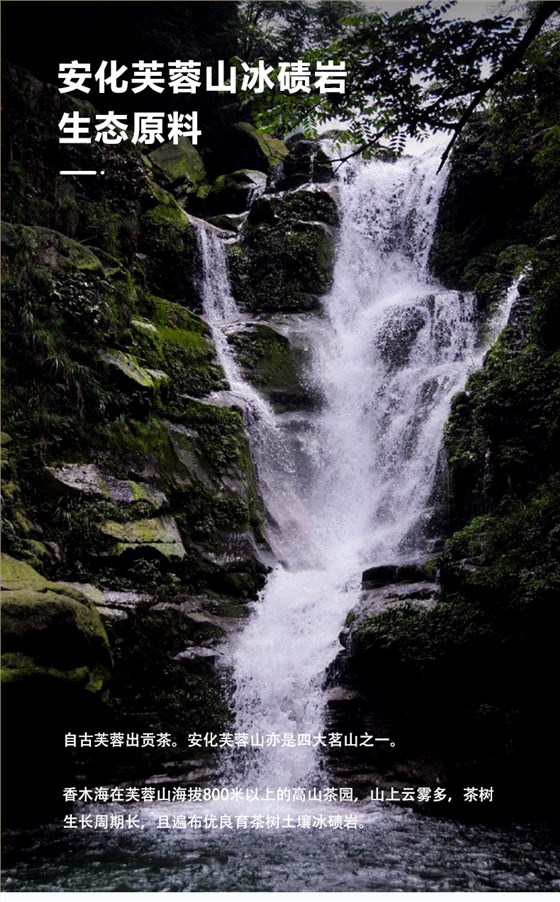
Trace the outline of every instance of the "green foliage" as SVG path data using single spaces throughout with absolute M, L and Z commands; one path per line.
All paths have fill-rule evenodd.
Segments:
M 327 59 L 346 60 L 348 73 L 346 94 L 284 94 L 278 91 L 256 98 L 248 95 L 246 100 L 260 128 L 282 136 L 297 127 L 312 135 L 315 126 L 334 118 L 345 120 L 350 124 L 340 139 L 373 151 L 383 138 L 395 152 L 402 152 L 406 135 L 423 138 L 434 128 L 448 128 L 457 119 L 472 95 L 483 84 L 482 59 L 489 58 L 497 67 L 519 40 L 519 24 L 507 17 L 486 18 L 475 22 L 459 18 L 447 19 L 442 14 L 452 4 L 427 2 L 390 13 L 375 12 L 367 14 L 342 4 L 320 4 L 316 13 L 304 4 L 248 4 L 248 45 L 240 49 L 266 57 L 268 61 L 291 58 L 286 44 L 274 44 L 280 22 L 328 14 L 323 23 L 325 27 L 307 30 L 299 24 L 295 32 L 303 38 L 297 55 L 312 63 Z M 254 37 L 260 22 L 273 19 L 260 33 L 262 38 L 260 47 Z M 278 6 L 275 20 L 272 6 Z M 329 12 L 327 6 L 337 7 Z
M 178 305 L 157 297 L 152 296 L 142 309 L 152 318 L 133 320 L 133 345 L 141 362 L 147 367 L 165 371 L 171 379 L 164 396 L 159 399 L 160 408 L 168 415 L 179 416 L 186 397 L 201 397 L 224 386 L 223 374 L 216 361 L 215 352 L 211 344 L 207 326 L 201 319 Z
M 185 404 L 182 417 L 195 430 L 201 455 L 217 473 L 225 473 L 236 467 L 244 473 L 248 460 L 248 447 L 243 428 L 243 418 L 240 410 L 232 407 L 218 407 L 190 401 Z
M 475 118 L 456 146 L 448 182 L 441 202 L 435 238 L 430 257 L 432 269 L 446 284 L 472 290 L 480 280 L 498 273 L 512 274 L 532 260 L 531 250 L 542 238 L 558 233 L 560 204 L 557 156 L 555 150 L 558 137 L 560 78 L 560 32 L 552 30 L 540 36 L 531 47 L 522 66 L 501 84 L 493 95 L 487 112 Z
M 476 562 L 476 569 L 466 573 L 461 589 L 471 597 L 483 599 L 505 610 L 517 605 L 531 605 L 533 611 L 541 611 L 546 617 L 546 606 L 560 598 L 560 479 L 556 474 L 525 500 L 511 495 L 506 497 L 491 515 L 474 518 L 464 529 L 455 533 L 448 543 L 442 561 L 444 577 L 453 581 L 454 562 L 466 558 Z
M 313 403 L 313 396 L 304 381 L 305 353 L 291 346 L 289 340 L 263 323 L 236 333 L 228 337 L 228 341 L 234 346 L 237 360 L 244 369 L 247 378 L 271 399 L 272 403 L 280 410 L 295 408 L 300 409 Z
M 288 226 L 280 225 L 271 227 L 265 224 L 251 227 L 247 232 L 243 245 L 232 247 L 230 254 L 230 272 L 234 294 L 242 305 L 255 312 L 286 312 L 316 309 L 319 304 L 318 297 L 327 291 L 330 285 L 334 258 L 334 242 L 331 233 L 319 224 L 292 223 Z
M 560 272 L 554 251 L 535 251 L 533 270 L 530 283 L 533 295 L 532 311 L 511 324 L 488 355 L 483 369 L 469 378 L 466 391 L 455 398 L 445 433 L 445 439 L 450 467 L 455 522 L 465 522 L 468 516 L 492 509 L 507 493 L 525 497 L 538 485 L 558 470 L 557 449 L 560 437 L 560 335 L 557 298 L 560 292 Z
M 251 63 L 259 58 L 272 59 L 297 59 L 313 46 L 330 42 L 336 37 L 345 18 L 361 12 L 362 4 L 340 0 L 325 0 L 312 4 L 298 0 L 287 2 L 272 0 L 246 0 L 239 5 L 237 28 L 240 58 Z
M 106 402 L 106 394 L 94 369 L 91 346 L 119 332 L 120 324 L 114 316 L 108 298 L 124 314 L 122 300 L 127 291 L 118 280 L 112 285 L 100 275 L 103 271 L 99 260 L 97 270 L 82 271 L 67 267 L 63 253 L 57 246 L 63 240 L 55 233 L 5 227 L 4 231 L 6 259 L 4 270 L 4 345 L 7 384 L 14 389 L 6 395 L 6 420 L 14 434 L 28 434 L 56 442 L 73 422 L 102 416 Z M 46 266 L 48 256 L 58 260 L 58 266 Z

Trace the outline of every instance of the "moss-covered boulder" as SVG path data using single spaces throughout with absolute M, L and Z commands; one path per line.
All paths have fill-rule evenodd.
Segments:
M 335 201 L 331 195 L 323 190 L 298 190 L 284 193 L 279 195 L 267 194 L 255 200 L 250 209 L 248 220 L 251 225 L 276 225 L 280 223 L 288 224 L 292 222 L 318 222 L 333 226 L 338 225 L 338 209 Z
M 152 551 L 169 559 L 183 559 L 186 554 L 177 525 L 172 517 L 162 516 L 157 518 L 143 519 L 122 522 L 106 521 L 101 526 L 102 533 L 115 541 L 108 553 L 117 556 L 131 552 L 136 557 Z
M 151 151 L 149 157 L 154 166 L 160 181 L 166 187 L 180 200 L 188 200 L 189 195 L 196 193 L 207 181 L 205 165 L 201 156 L 188 138 L 180 137 L 176 144 L 170 143 L 163 144 Z
M 244 308 L 257 313 L 292 312 L 306 312 L 320 309 L 320 298 L 330 287 L 334 262 L 334 236 L 331 228 L 323 223 L 292 221 L 286 224 L 252 226 L 247 230 L 242 244 L 233 246 L 230 251 L 230 271 L 233 291 L 238 301 Z
M 290 344 L 290 340 L 268 325 L 260 324 L 249 324 L 243 330 L 230 334 L 227 339 L 235 348 L 237 360 L 241 364 L 247 379 L 266 395 L 278 410 L 301 409 L 312 405 L 314 399 L 305 381 L 305 351 Z
M 215 149 L 212 162 L 214 168 L 223 171 L 246 169 L 255 169 L 269 174 L 276 167 L 288 156 L 289 150 L 284 142 L 267 134 L 259 132 L 250 124 L 245 122 L 238 122 L 226 131 L 221 147 Z
M 182 303 L 189 307 L 188 300 L 193 293 L 193 281 L 196 271 L 196 238 L 194 228 L 185 212 L 171 195 L 152 183 L 147 188 L 141 199 L 141 212 L 138 218 L 138 249 L 148 285 L 153 293 Z
M 147 300 L 143 310 L 144 316 L 134 318 L 131 322 L 131 343 L 137 357 L 151 370 L 165 371 L 170 377 L 164 396 L 160 396 L 163 412 L 172 416 L 182 409 L 187 397 L 202 397 L 225 386 L 223 374 L 217 362 L 208 327 L 202 319 L 186 310 L 180 305 L 152 295 Z
M 111 657 L 106 633 L 95 607 L 83 593 L 66 583 L 52 582 L 43 577 L 31 566 L 7 555 L 2 555 L 2 682 L 6 685 L 46 680 L 53 686 L 53 699 L 58 684 L 69 685 L 86 692 L 101 694 L 107 689 L 111 666 Z
M 238 214 L 249 209 L 252 200 L 265 190 L 267 181 L 265 173 L 257 170 L 242 169 L 225 175 L 220 175 L 216 180 L 202 203 L 200 208 L 206 217 L 214 217 L 220 214 Z
M 47 472 L 60 484 L 71 490 L 108 501 L 118 505 L 127 506 L 142 503 L 157 511 L 168 503 L 166 495 L 152 485 L 129 480 L 119 480 L 108 474 L 102 472 L 96 464 L 90 463 L 80 464 L 68 463 L 46 467 Z
M 319 299 L 330 287 L 334 262 L 334 228 L 338 221 L 336 203 L 326 191 L 303 190 L 277 195 L 268 194 L 258 197 L 253 201 L 240 243 L 230 247 L 230 275 L 234 294 L 241 306 L 255 313 L 302 312 L 317 310 L 320 306 Z
M 241 229 L 247 218 L 247 213 L 243 212 L 242 214 L 223 214 L 216 216 L 210 216 L 207 221 L 219 229 L 236 233 Z
M 109 365 L 110 367 L 114 367 L 125 380 L 133 383 L 141 388 L 150 389 L 158 389 L 169 382 L 169 376 L 165 373 L 161 371 L 145 368 L 140 365 L 133 355 L 113 349 L 101 352 L 100 359 Z
M 331 162 L 319 142 L 303 139 L 299 136 L 294 136 L 289 142 L 289 154 L 282 162 L 275 179 L 275 187 L 279 190 L 293 189 L 308 183 L 313 184 L 325 183 L 331 181 L 333 177 L 333 170 Z

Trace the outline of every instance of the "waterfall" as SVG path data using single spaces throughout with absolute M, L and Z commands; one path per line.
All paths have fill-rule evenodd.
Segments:
M 318 758 L 314 744 L 323 729 L 323 681 L 326 668 L 337 652 L 340 628 L 359 597 L 361 572 L 365 567 L 427 557 L 433 537 L 434 494 L 444 426 L 453 394 L 462 387 L 469 372 L 480 366 L 485 348 L 479 345 L 473 296 L 444 289 L 428 272 L 427 263 L 444 176 L 437 176 L 438 152 L 402 159 L 396 162 L 356 161 L 344 169 L 338 182 L 341 223 L 332 290 L 323 300 L 324 318 L 299 318 L 293 326 L 307 331 L 307 344 L 312 348 L 309 379 L 322 400 L 319 412 L 279 416 L 244 380 L 227 340 L 227 330 L 242 318 L 229 289 L 225 247 L 216 229 L 199 225 L 198 234 L 204 269 L 204 308 L 232 393 L 246 409 L 261 489 L 271 521 L 271 544 L 281 564 L 273 571 L 252 616 L 233 650 L 236 687 L 236 731 L 255 735 L 309 734 L 311 742 L 300 746 L 272 745 L 256 750 L 245 777 L 255 785 L 301 785 L 317 776 Z

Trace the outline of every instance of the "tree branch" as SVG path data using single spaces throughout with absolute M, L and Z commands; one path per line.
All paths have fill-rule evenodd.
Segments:
M 486 80 L 456 124 L 454 133 L 442 156 L 438 171 L 439 172 L 447 160 L 456 141 L 470 119 L 474 111 L 480 104 L 489 92 L 508 75 L 513 72 L 523 57 L 526 51 L 541 30 L 544 24 L 560 7 L 560 0 L 541 0 L 537 8 L 534 16 L 523 38 L 512 52 L 490 78 Z

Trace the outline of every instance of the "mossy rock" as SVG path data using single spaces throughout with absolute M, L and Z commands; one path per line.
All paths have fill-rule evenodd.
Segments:
M 269 173 L 283 161 L 289 154 L 288 148 L 284 142 L 265 133 L 258 132 L 250 123 L 240 122 L 235 124 L 229 129 L 224 137 L 222 148 L 217 148 L 214 155 L 215 159 L 213 165 L 224 169 L 254 169 Z
M 180 301 L 187 307 L 194 296 L 193 281 L 196 264 L 196 238 L 194 229 L 187 215 L 171 194 L 150 181 L 149 185 L 140 198 L 141 211 L 138 221 L 138 246 L 148 289 L 155 294 L 176 301 Z
M 229 260 L 232 286 L 235 297 L 242 306 L 255 313 L 293 312 L 313 311 L 320 309 L 320 296 L 326 293 L 331 286 L 334 261 L 334 235 L 330 227 L 321 223 L 307 222 L 293 222 L 289 225 L 259 225 L 248 228 L 243 244 L 231 247 Z
M 220 214 L 239 214 L 250 208 L 252 199 L 264 190 L 267 182 L 266 173 L 256 170 L 243 169 L 225 175 L 221 175 L 216 179 L 203 203 L 203 211 L 206 216 L 216 216 Z
M 311 141 L 294 136 L 289 143 L 289 154 L 283 161 L 275 182 L 275 187 L 280 190 L 294 189 L 308 183 L 325 183 L 333 180 L 333 172 L 332 163 L 318 141 Z
M 121 522 L 106 521 L 100 527 L 102 533 L 116 542 L 108 554 L 118 556 L 132 551 L 138 554 L 146 550 L 153 551 L 169 560 L 180 560 L 184 558 L 186 553 L 181 537 L 174 519 L 169 516 Z
M 314 400 L 305 383 L 304 371 L 306 361 L 304 351 L 293 346 L 287 338 L 271 327 L 263 324 L 249 324 L 244 330 L 228 335 L 228 341 L 235 347 L 237 360 L 241 364 L 248 380 L 266 395 L 278 410 L 290 410 L 313 406 Z
M 169 376 L 164 372 L 145 368 L 140 365 L 132 354 L 112 349 L 100 353 L 100 359 L 117 370 L 124 378 L 126 382 L 131 382 L 142 388 L 154 390 L 159 388 L 169 382 Z
M 149 154 L 149 158 L 155 166 L 158 173 L 166 184 L 176 197 L 182 198 L 197 190 L 199 186 L 206 182 L 206 171 L 202 158 L 189 139 L 181 136 L 176 144 L 168 143 L 159 146 Z
M 50 582 L 27 563 L 2 554 L 2 634 L 3 638 L 2 681 L 9 686 L 47 678 L 55 684 L 71 684 L 89 693 L 102 694 L 107 688 L 111 667 L 111 656 L 107 636 L 96 608 L 82 592 L 69 584 Z
M 151 319 L 134 319 L 131 323 L 133 332 L 132 340 L 139 358 L 147 368 L 161 370 L 169 374 L 171 380 L 164 398 L 160 398 L 162 412 L 169 416 L 180 413 L 186 397 L 201 397 L 225 386 L 224 376 L 217 362 L 208 327 L 201 319 L 183 308 L 164 299 L 152 296 L 144 308 Z
M 336 203 L 331 195 L 325 191 L 319 190 L 315 191 L 297 190 L 278 196 L 268 194 L 259 198 L 252 204 L 248 219 L 250 225 L 258 225 L 262 223 L 269 225 L 286 224 L 299 221 L 324 223 L 330 226 L 336 226 L 338 222 L 338 209 Z
M 212 225 L 219 229 L 236 233 L 241 229 L 247 218 L 246 212 L 242 214 L 220 214 L 222 215 L 208 217 L 208 222 Z
M 166 496 L 152 485 L 128 480 L 119 480 L 108 474 L 101 472 L 97 465 L 92 463 L 78 464 L 69 463 L 59 465 L 47 466 L 47 471 L 58 484 L 80 494 L 97 498 L 101 498 L 120 506 L 142 504 L 157 511 L 167 504 Z

